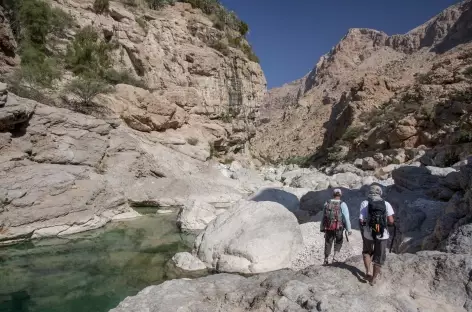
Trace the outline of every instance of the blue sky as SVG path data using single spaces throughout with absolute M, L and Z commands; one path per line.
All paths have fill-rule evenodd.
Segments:
M 248 38 L 260 60 L 267 79 L 269 88 L 275 87 L 302 77 L 312 69 L 322 55 L 328 52 L 345 34 L 349 28 L 371 28 L 383 31 L 390 35 L 404 33 L 423 23 L 449 6 L 458 2 L 458 0 L 307 0 L 222 0 L 223 4 L 228 8 L 235 11 L 241 18 L 249 24 L 251 30 Z

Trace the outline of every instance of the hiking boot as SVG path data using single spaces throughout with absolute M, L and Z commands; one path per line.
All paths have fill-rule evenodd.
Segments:
M 327 256 L 324 260 L 323 266 L 324 265 L 328 265 L 329 263 Z

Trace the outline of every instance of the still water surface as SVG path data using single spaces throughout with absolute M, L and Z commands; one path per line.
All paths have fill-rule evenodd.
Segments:
M 65 238 L 46 239 L 24 243 L 9 247 L 0 248 L 0 312 L 105 312 L 114 307 L 127 296 L 134 295 L 147 286 L 160 283 L 170 278 L 171 274 L 166 269 L 166 263 L 176 252 L 189 250 L 188 246 L 181 237 L 175 225 L 175 213 L 167 215 L 148 215 L 134 220 L 112 223 L 101 229 Z

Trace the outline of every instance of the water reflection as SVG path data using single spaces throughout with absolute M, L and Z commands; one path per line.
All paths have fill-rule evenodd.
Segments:
M 165 264 L 176 252 L 185 251 L 189 249 L 180 236 L 175 226 L 175 214 L 169 215 L 147 216 L 131 221 L 114 223 L 103 229 L 62 239 L 57 238 L 30 242 L 0 249 L 0 312 L 104 312 L 114 307 L 127 296 L 135 294 L 147 286 L 160 283 L 167 279 Z

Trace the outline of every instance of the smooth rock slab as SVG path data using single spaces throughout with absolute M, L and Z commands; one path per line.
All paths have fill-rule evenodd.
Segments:
M 314 266 L 299 272 L 284 270 L 247 278 L 236 275 L 220 274 L 193 280 L 172 280 L 157 286 L 150 286 L 132 297 L 127 298 L 110 312 L 225 312 L 309 311 L 393 312 L 400 311 L 470 311 L 471 297 L 468 292 L 469 275 L 472 265 L 470 258 L 465 255 L 454 255 L 435 252 L 423 252 L 415 255 L 410 254 L 400 255 L 390 254 L 383 270 L 385 278 L 381 278 L 375 288 L 362 282 L 364 268 L 361 257 L 352 258 L 343 263 L 326 267 Z

